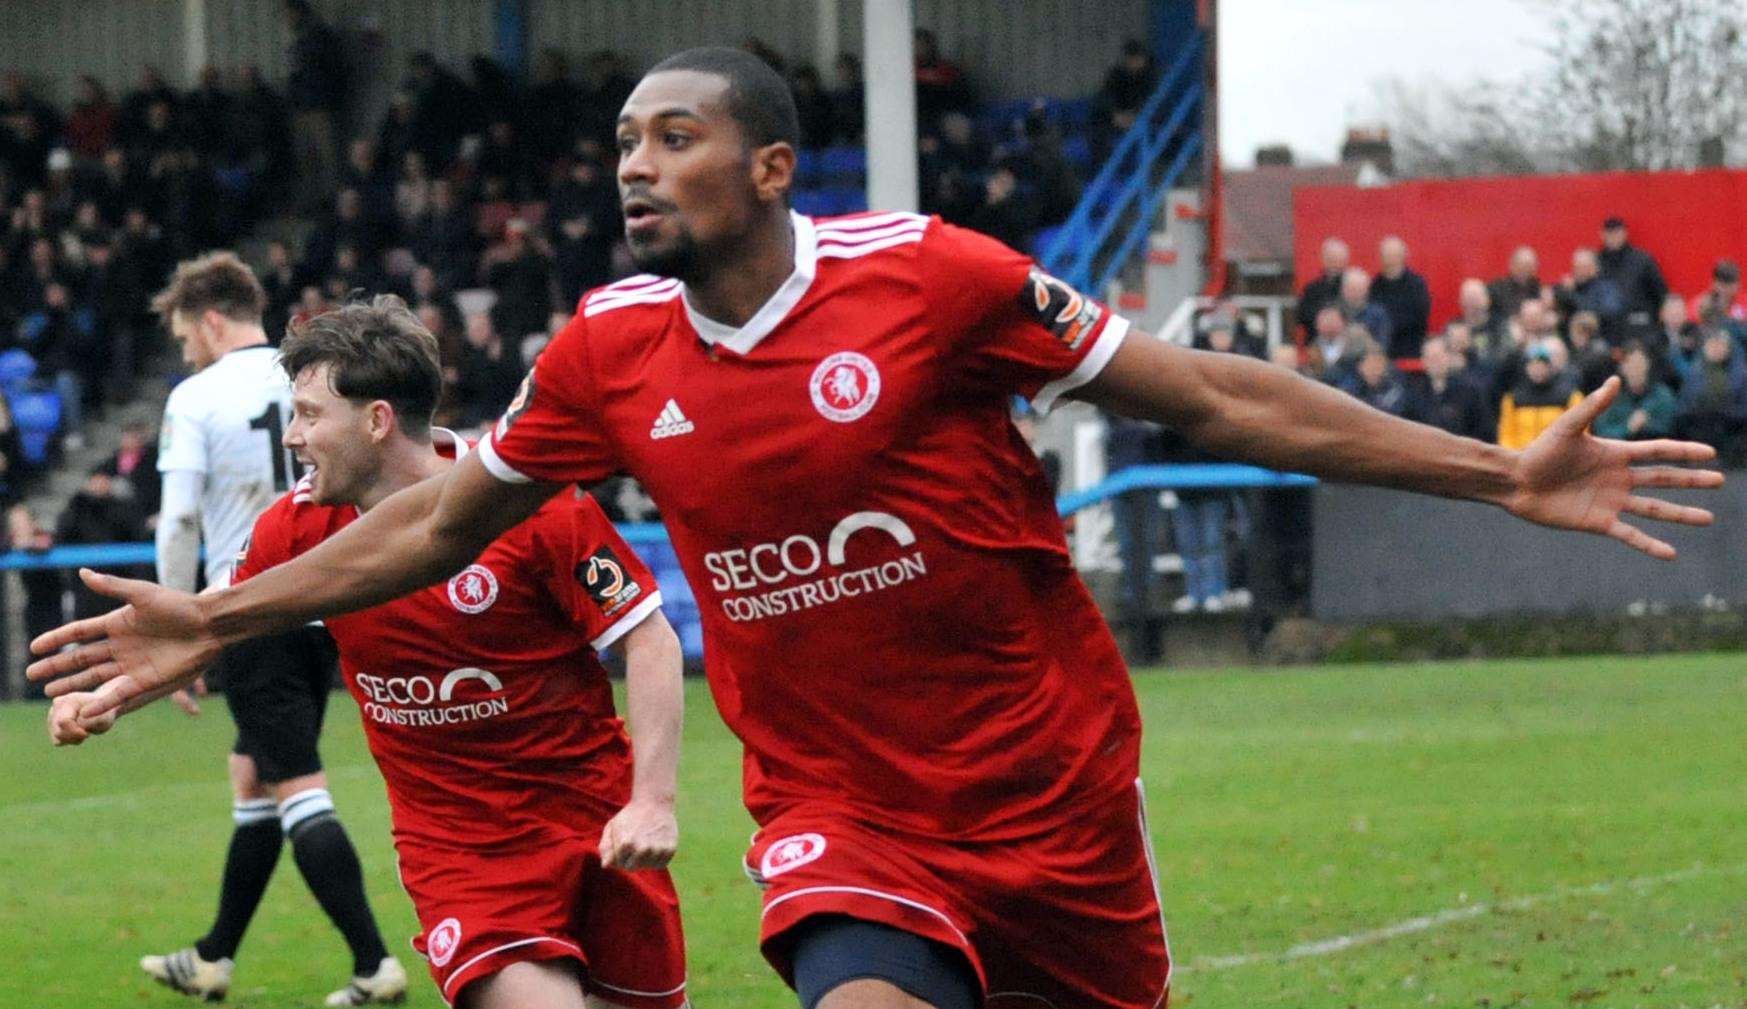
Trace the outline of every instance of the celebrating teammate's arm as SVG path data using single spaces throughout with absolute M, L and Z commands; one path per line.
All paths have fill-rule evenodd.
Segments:
M 620 644 L 626 663 L 627 712 L 633 753 L 633 782 L 630 802 L 605 825 L 599 847 L 602 864 L 626 870 L 665 867 L 676 852 L 678 837 L 674 805 L 683 708 L 682 649 L 677 636 L 658 608 L 622 638 Z
M 34 654 L 46 655 L 27 670 L 31 680 L 50 681 L 44 690 L 52 696 L 87 690 L 114 679 L 119 684 L 84 708 L 86 718 L 163 687 L 185 685 L 211 664 L 224 645 L 295 627 L 323 616 L 356 610 L 391 600 L 459 571 L 496 537 L 533 513 L 561 487 L 538 483 L 509 484 L 494 478 L 471 452 L 444 473 L 392 495 L 321 546 L 232 588 L 197 597 L 145 582 L 80 571 L 87 586 L 129 604 L 106 615 L 69 624 L 31 642 Z M 73 642 L 82 647 L 54 654 Z
M 1565 414 L 1535 443 L 1519 453 L 1385 414 L 1348 395 L 1277 366 L 1239 355 L 1186 350 L 1136 332 L 1123 341 L 1099 374 L 1073 394 L 1117 413 L 1160 422 L 1182 431 L 1197 448 L 1225 457 L 1344 482 L 1362 483 L 1490 503 L 1539 524 L 1608 535 L 1650 555 L 1671 560 L 1675 549 L 1622 520 L 1622 514 L 1694 525 L 1709 524 L 1710 512 L 1638 495 L 1638 488 L 1707 488 L 1722 484 L 1719 472 L 1641 463 L 1699 463 L 1715 458 L 1714 449 L 1698 443 L 1670 441 L 1623 442 L 1591 437 L 1585 429 L 1616 398 L 1619 382 L 1614 378 Z

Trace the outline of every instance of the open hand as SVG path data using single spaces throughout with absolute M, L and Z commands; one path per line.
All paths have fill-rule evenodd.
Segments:
M 32 653 L 41 657 L 26 669 L 29 680 L 45 683 L 45 693 L 52 698 L 109 685 L 95 694 L 82 711 L 87 719 L 118 708 L 139 695 L 171 690 L 191 684 L 212 662 L 221 650 L 194 595 L 143 581 L 122 578 L 82 569 L 79 576 L 90 589 L 128 604 L 101 616 L 77 621 L 40 636 L 30 644 Z
M 1676 549 L 1624 520 L 1626 515 L 1696 526 L 1708 525 L 1714 520 L 1710 511 L 1637 494 L 1644 488 L 1716 488 L 1725 481 L 1722 472 L 1663 464 L 1707 462 L 1715 458 L 1715 449 L 1699 443 L 1664 439 L 1633 442 L 1596 438 L 1587 429 L 1617 397 L 1621 383 L 1616 376 L 1561 416 L 1521 453 L 1516 469 L 1516 489 L 1505 503 L 1510 513 L 1545 526 L 1604 534 L 1657 559 L 1672 560 Z

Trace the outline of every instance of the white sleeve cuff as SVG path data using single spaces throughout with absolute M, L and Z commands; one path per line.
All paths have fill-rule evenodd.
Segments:
M 1061 396 L 1089 382 L 1104 369 L 1130 330 L 1130 323 L 1126 318 L 1112 313 L 1092 347 L 1071 373 L 1044 386 L 1032 399 L 1033 406 L 1039 414 L 1046 414 Z
M 495 447 L 495 432 L 490 432 L 477 443 L 478 455 L 488 471 L 500 481 L 513 484 L 524 484 L 534 482 L 531 478 L 519 472 L 501 458 Z
M 641 623 L 659 608 L 662 602 L 660 592 L 656 590 L 623 615 L 605 631 L 590 642 L 591 646 L 597 651 L 605 650 Z

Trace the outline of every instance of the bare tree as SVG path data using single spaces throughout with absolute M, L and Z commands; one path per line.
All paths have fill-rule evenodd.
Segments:
M 1571 170 L 1648 170 L 1691 167 L 1722 158 L 1741 137 L 1747 109 L 1747 7 L 1741 0 L 1526 0 L 1546 9 L 1550 17 L 1549 68 L 1518 82 L 1479 81 L 1461 88 L 1417 89 L 1392 81 L 1380 88 L 1380 98 L 1399 146 L 1397 161 L 1407 174 L 1456 175 Z

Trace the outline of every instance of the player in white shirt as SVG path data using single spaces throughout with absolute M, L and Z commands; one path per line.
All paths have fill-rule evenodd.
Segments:
M 334 672 L 335 650 L 325 631 L 313 626 L 244 643 L 226 652 L 217 667 L 238 732 L 228 766 L 234 795 L 233 828 L 214 926 L 190 948 L 141 958 L 141 969 L 176 990 L 211 1000 L 222 998 L 230 986 L 233 958 L 288 838 L 303 878 L 348 943 L 354 959 L 352 983 L 327 998 L 330 1007 L 401 1000 L 407 987 L 404 968 L 387 954 L 364 893 L 358 858 L 332 804 L 316 745 Z M 206 585 L 224 586 L 258 516 L 300 478 L 298 463 L 280 442 L 290 414 L 291 389 L 261 326 L 266 295 L 250 269 L 230 252 L 216 252 L 182 263 L 153 304 L 196 372 L 169 395 L 159 444 L 163 499 L 156 541 L 159 582 L 193 592 L 204 539 Z M 191 714 L 197 710 L 191 697 L 177 698 Z

